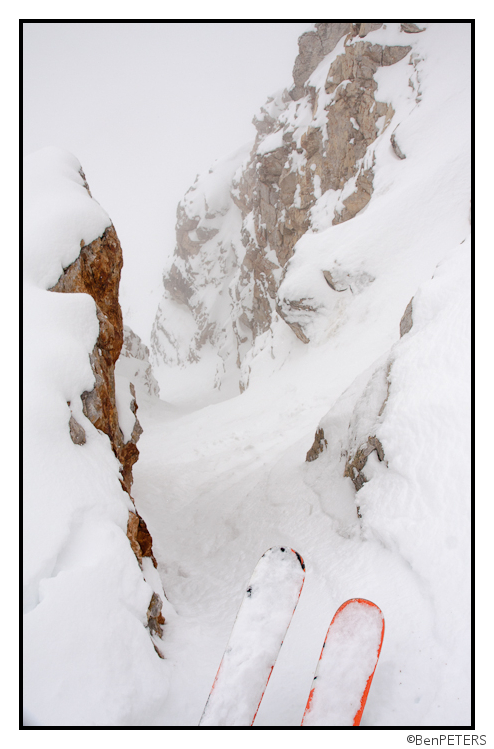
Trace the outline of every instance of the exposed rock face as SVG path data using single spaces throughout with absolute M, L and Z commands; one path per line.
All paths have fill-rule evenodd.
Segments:
M 165 622 L 164 618 L 161 612 L 162 602 L 158 594 L 154 592 L 147 612 L 148 626 L 151 632 L 158 634 L 161 638 L 162 634 L 162 630 L 161 627 Z M 163 657 L 159 651 L 158 654 Z
M 299 53 L 296 59 L 293 71 L 294 85 L 290 92 L 290 96 L 296 101 L 304 96 L 305 92 L 304 85 L 309 77 L 326 55 L 332 51 L 341 38 L 354 30 L 353 22 L 335 22 L 333 23 L 315 23 L 315 30 L 303 34 L 299 40 Z
M 344 471 L 344 475 L 352 480 L 356 491 L 359 491 L 368 480 L 364 470 L 370 455 L 375 452 L 380 462 L 385 461 L 385 453 L 381 441 L 377 435 L 369 432 L 376 429 L 385 410 L 389 395 L 392 365 L 392 360 L 388 359 L 384 364 L 377 368 L 368 382 L 354 409 L 350 422 L 350 432 L 351 438 L 348 446 Z
M 410 331 L 413 325 L 413 316 L 412 318 L 413 310 L 413 298 L 412 298 L 406 308 L 402 318 L 400 322 L 400 338 Z
M 344 475 L 350 478 L 353 482 L 356 490 L 360 490 L 367 479 L 363 470 L 371 453 L 375 451 L 380 461 L 384 461 L 384 451 L 380 440 L 374 435 L 368 437 L 367 442 L 359 447 L 353 456 L 347 460 Z
M 416 24 L 408 22 L 401 24 L 401 30 L 405 32 L 406 33 L 419 33 L 425 31 L 424 27 L 423 29 L 419 28 Z
M 147 556 L 151 558 L 156 568 L 156 562 L 152 550 L 152 538 L 144 521 L 137 512 L 129 512 L 129 517 L 127 529 L 127 534 L 132 548 L 139 562 L 142 563 L 142 558 Z
M 406 158 L 406 156 L 401 149 L 397 141 L 396 134 L 397 133 L 393 132 L 390 137 L 390 141 L 393 149 L 397 157 L 401 160 L 402 160 Z
M 123 490 L 128 493 L 132 501 L 131 490 L 133 480 L 132 469 L 140 454 L 136 445 L 142 430 L 136 415 L 137 405 L 132 384 L 130 407 L 135 419 L 130 439 L 125 441 L 119 421 L 115 391 L 115 364 L 121 352 L 124 336 L 124 330 L 121 310 L 118 299 L 120 276 L 123 263 L 122 250 L 114 226 L 110 225 L 102 236 L 85 246 L 82 242 L 79 257 L 65 269 L 57 282 L 50 290 L 55 292 L 88 294 L 94 299 L 99 326 L 99 335 L 90 356 L 90 360 L 95 379 L 94 388 L 81 394 L 84 414 L 96 428 L 108 436 L 114 453 L 120 464 L 120 480 Z M 143 520 L 137 510 L 129 513 L 127 533 L 132 548 L 140 564 L 143 557 L 150 557 L 156 567 L 152 549 L 152 539 Z M 70 435 L 75 444 L 83 445 L 87 439 L 84 430 L 71 415 L 69 425 Z M 86 181 L 86 188 L 90 194 Z
M 71 438 L 74 444 L 82 445 L 86 443 L 86 436 L 84 428 L 77 422 L 72 414 L 69 421 L 69 430 Z
M 314 442 L 312 446 L 308 452 L 307 451 L 306 462 L 311 462 L 317 459 L 317 458 L 324 450 L 328 443 L 324 435 L 324 429 L 321 427 L 316 430 Z
M 179 206 L 177 214 L 177 244 L 173 263 L 163 276 L 165 295 L 154 325 L 152 339 L 153 354 L 159 359 L 182 366 L 201 359 L 201 349 L 209 342 L 217 351 L 226 350 L 232 336 L 237 355 L 235 363 L 239 368 L 258 337 L 270 330 L 276 317 L 284 320 L 303 343 L 311 341 L 307 323 L 316 310 L 309 298 L 290 296 L 280 290 L 297 242 L 309 230 L 315 231 L 353 219 L 368 203 L 373 193 L 374 142 L 387 130 L 395 112 L 390 104 L 378 98 L 375 74 L 379 68 L 394 65 L 410 53 L 412 46 L 372 43 L 372 34 L 383 25 L 380 21 L 319 23 L 299 39 L 299 53 L 293 70 L 294 86 L 270 98 L 253 121 L 258 134 L 249 155 L 240 154 L 237 164 L 223 175 L 231 181 L 222 187 L 221 199 L 217 201 L 216 167 L 194 185 Z M 192 314 L 195 330 L 186 340 L 187 358 L 177 353 L 185 348 L 181 333 L 170 318 L 167 299 Z M 315 218 L 318 205 L 330 196 L 332 207 L 324 226 Z M 220 381 L 227 364 L 222 354 L 216 377 Z M 246 376 L 240 377 L 240 389 L 246 386 Z M 230 227 L 226 243 L 224 226 Z M 215 286 L 215 295 L 204 290 Z
M 138 457 L 138 450 L 135 442 L 125 443 L 119 424 L 115 398 L 114 366 L 119 356 L 123 341 L 123 324 L 121 311 L 118 299 L 118 292 L 121 270 L 123 263 L 121 247 L 114 227 L 110 225 L 101 238 L 94 240 L 91 244 L 81 247 L 81 252 L 77 260 L 66 269 L 56 284 L 52 287 L 52 291 L 71 293 L 87 293 L 95 300 L 99 325 L 99 335 L 90 357 L 91 364 L 95 378 L 94 390 L 83 392 L 82 397 L 84 413 L 96 428 L 108 435 L 114 452 L 121 465 L 121 482 L 124 489 L 130 494 L 132 482 L 132 467 Z
M 323 420 L 316 431 L 314 442 L 305 459 L 309 462 L 319 459 L 327 460 L 327 470 L 334 470 L 339 476 L 349 478 L 352 482 L 356 494 L 369 480 L 365 470 L 370 456 L 374 452 L 378 460 L 386 466 L 385 451 L 382 441 L 378 435 L 389 396 L 391 379 L 392 358 L 386 358 L 379 364 L 370 377 L 368 372 L 363 373 L 340 398 Z M 360 507 L 356 505 L 357 516 L 361 518 Z M 338 435 L 331 441 L 331 433 Z M 329 439 L 325 438 L 325 428 Z

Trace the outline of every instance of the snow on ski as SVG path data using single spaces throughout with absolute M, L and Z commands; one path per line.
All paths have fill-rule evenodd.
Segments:
M 317 726 L 359 726 L 381 650 L 384 634 L 384 620 L 381 610 L 373 603 L 364 599 L 356 598 L 347 601 L 341 605 L 334 616 L 327 633 L 315 673 L 313 683 L 301 725 L 306 727 Z
M 298 601 L 305 579 L 305 566 L 300 554 L 287 547 L 274 547 L 265 552 L 257 564 L 247 588 L 236 618 L 230 637 L 200 721 L 199 726 L 249 726 L 253 724 L 268 681 Z

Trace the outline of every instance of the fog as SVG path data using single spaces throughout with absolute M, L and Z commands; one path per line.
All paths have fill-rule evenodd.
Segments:
M 154 314 L 161 294 L 161 273 L 167 256 L 173 251 L 176 206 L 198 173 L 208 169 L 213 162 L 255 138 L 252 118 L 269 95 L 291 84 L 298 37 L 311 26 L 307 21 L 276 23 L 46 23 L 23 23 L 24 123 L 24 154 L 51 144 L 71 151 L 81 162 L 94 198 L 105 208 L 114 223 L 123 248 L 124 264 L 121 286 L 121 302 L 125 319 L 147 343 Z

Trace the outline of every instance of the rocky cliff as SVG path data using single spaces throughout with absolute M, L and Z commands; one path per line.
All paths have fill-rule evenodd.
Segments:
M 123 407 L 119 416 L 115 380 L 115 365 L 120 355 L 124 341 L 124 327 L 118 296 L 120 278 L 123 261 L 122 250 L 114 226 L 110 225 L 102 235 L 86 246 L 81 239 L 81 250 L 78 258 L 65 269 L 57 282 L 50 290 L 54 292 L 87 294 L 94 299 L 99 327 L 99 334 L 89 358 L 94 376 L 94 387 L 81 393 L 84 414 L 96 428 L 108 436 L 113 451 L 120 465 L 121 485 L 134 504 L 134 510 L 129 512 L 127 534 L 132 548 L 141 567 L 143 557 L 149 557 L 157 567 L 152 548 L 152 538 L 143 519 L 137 511 L 131 491 L 133 481 L 132 468 L 140 455 L 136 444 L 142 432 L 137 416 L 136 392 L 133 383 L 129 384 L 130 398 L 127 404 L 121 399 Z M 161 613 L 162 601 L 157 593 L 153 593 L 148 610 L 148 623 L 151 631 L 161 637 L 164 619 Z M 71 412 L 69 425 L 71 437 L 75 444 L 85 444 L 85 432 Z M 145 352 L 139 347 L 137 337 L 127 328 L 125 352 L 128 356 L 134 346 L 136 355 L 144 358 Z M 130 415 L 123 410 L 130 409 L 132 422 L 129 434 L 125 435 L 121 425 Z M 92 197 L 84 173 L 80 171 L 88 194 Z
M 385 139 L 397 159 L 406 158 L 400 147 L 394 108 L 386 96 L 387 72 L 399 63 L 407 70 L 398 80 L 404 96 L 415 105 L 420 101 L 420 85 L 413 45 L 423 30 L 412 23 L 337 22 L 317 24 L 299 39 L 299 54 L 294 64 L 292 86 L 272 96 L 253 119 L 257 132 L 253 146 L 213 165 L 209 173 L 198 178 L 178 207 L 175 256 L 163 276 L 165 292 L 153 327 L 152 346 L 156 362 L 182 366 L 202 360 L 206 351 L 214 351 L 215 361 L 208 374 L 212 384 L 220 388 L 225 375 L 235 370 L 241 391 L 249 384 L 250 359 L 257 341 L 281 319 L 305 345 L 312 339 L 311 327 L 319 307 L 315 294 L 304 294 L 284 282 L 296 244 L 306 233 L 315 233 L 350 220 L 365 209 L 373 193 L 377 145 Z M 352 272 L 336 264 L 319 269 L 320 281 L 334 292 L 358 293 L 374 279 L 366 272 Z
M 117 462 L 120 485 L 127 497 L 127 538 L 143 573 L 143 559 L 148 558 L 156 568 L 151 536 L 131 494 L 133 480 L 132 469 L 139 456 L 137 445 L 142 429 L 138 421 L 136 395 L 133 384 L 126 380 L 116 386 L 115 369 L 125 338 L 128 355 L 130 330 L 125 337 L 118 295 L 121 270 L 123 265 L 122 249 L 114 226 L 92 196 L 82 168 L 74 172 L 77 162 L 70 155 L 55 149 L 45 149 L 27 161 L 26 212 L 27 219 L 26 236 L 26 276 L 35 278 L 37 286 L 68 297 L 66 302 L 81 310 L 67 324 L 75 326 L 74 331 L 62 333 L 63 311 L 45 327 L 46 347 L 37 351 L 38 361 L 32 372 L 35 377 L 37 368 L 46 369 L 52 356 L 50 342 L 56 342 L 57 358 L 48 365 L 54 370 L 50 386 L 66 394 L 66 430 L 73 444 L 78 446 L 79 457 L 92 463 L 95 459 L 91 445 L 95 436 L 87 431 L 93 428 L 107 439 Z M 81 337 L 78 345 L 86 345 L 85 340 L 93 326 L 86 308 L 90 298 L 94 304 L 93 318 L 96 335 L 88 355 L 91 377 L 74 376 L 77 372 L 73 351 L 77 334 Z M 162 596 L 154 589 L 148 603 L 146 622 L 153 634 L 161 636 L 161 624 L 165 623 L 161 612 Z M 39 316 L 42 320 L 42 309 L 51 307 L 44 297 L 39 297 Z M 63 514 L 63 508 L 54 506 L 52 512 Z M 74 252 L 75 237 L 80 247 L 78 255 Z M 145 354 L 138 346 L 134 354 L 141 357 Z M 84 237 L 97 234 L 96 238 L 86 242 Z M 43 197 L 39 187 L 44 179 L 45 185 Z M 63 386 L 58 384 L 62 374 L 65 379 Z M 92 385 L 85 388 L 82 384 L 92 380 Z M 86 197 L 81 196 L 81 187 L 85 188 Z M 59 275 L 55 284 L 48 280 Z M 52 418 L 47 407 L 46 420 Z M 51 546 L 56 548 L 56 541 L 52 538 Z M 44 471 L 50 474 L 45 461 Z

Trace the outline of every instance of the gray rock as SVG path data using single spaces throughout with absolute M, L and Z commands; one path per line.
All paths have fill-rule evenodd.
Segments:
M 289 92 L 292 99 L 296 101 L 305 95 L 304 84 L 324 57 L 335 48 L 341 38 L 352 31 L 352 22 L 335 22 L 333 23 L 316 23 L 316 30 L 305 33 L 299 39 L 299 53 L 295 61 L 293 72 L 294 88 Z
M 402 152 L 397 142 L 395 133 L 393 132 L 390 137 L 390 141 L 394 152 L 398 158 L 402 160 L 406 159 L 406 155 Z
M 405 32 L 406 33 L 420 33 L 426 30 L 423 28 L 419 28 L 416 24 L 408 22 L 403 22 L 405 23 L 401 23 L 401 31 Z
M 383 23 L 381 22 L 361 22 L 358 34 L 361 38 L 365 37 L 369 33 L 382 27 Z
M 70 436 L 74 444 L 81 445 L 86 444 L 86 434 L 84 429 L 76 420 L 72 414 L 69 421 L 69 426 Z
M 400 338 L 410 331 L 413 325 L 412 310 L 413 312 L 413 297 L 408 304 L 402 317 L 400 323 Z

